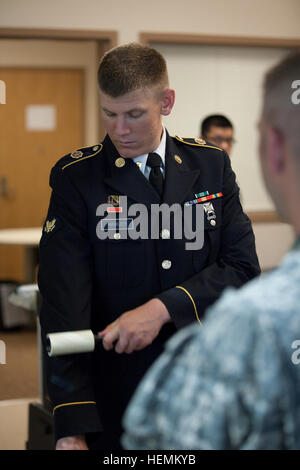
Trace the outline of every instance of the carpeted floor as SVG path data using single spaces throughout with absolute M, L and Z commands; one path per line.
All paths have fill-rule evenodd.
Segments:
M 37 334 L 35 329 L 21 329 L 12 331 L 0 331 L 0 340 L 4 341 L 6 349 L 6 364 L 0 364 L 0 400 L 4 400 L 22 398 L 30 398 L 39 396 L 39 364 L 38 355 Z

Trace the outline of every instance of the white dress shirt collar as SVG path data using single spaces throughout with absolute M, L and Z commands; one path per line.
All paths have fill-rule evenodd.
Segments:
M 166 131 L 164 127 L 163 125 L 163 133 L 159 145 L 152 153 L 155 153 L 161 156 L 163 169 L 165 168 L 165 162 L 166 142 Z M 147 158 L 148 157 L 148 153 L 137 157 L 133 158 L 133 160 L 139 167 L 142 173 L 146 176 L 145 174 Z

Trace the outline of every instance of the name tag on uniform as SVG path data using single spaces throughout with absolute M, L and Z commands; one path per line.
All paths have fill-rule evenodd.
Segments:
M 108 219 L 106 219 L 106 218 L 102 220 L 101 221 L 101 230 L 106 232 L 109 231 L 113 231 L 128 230 L 133 229 L 133 219 L 131 218 Z

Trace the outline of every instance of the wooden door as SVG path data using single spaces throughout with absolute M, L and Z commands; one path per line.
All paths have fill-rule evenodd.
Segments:
M 50 196 L 49 177 L 51 168 L 60 157 L 73 150 L 83 146 L 83 86 L 84 74 L 83 70 L 45 69 L 32 69 L 0 68 L 0 79 L 6 84 L 6 104 L 0 104 L 0 229 L 36 227 L 42 226 L 46 214 Z M 24 282 L 24 247 L 8 246 L 0 246 L 0 279 L 15 279 Z

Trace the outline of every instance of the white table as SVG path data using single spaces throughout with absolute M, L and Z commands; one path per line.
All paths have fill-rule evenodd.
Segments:
M 31 283 L 35 281 L 34 277 L 35 269 L 38 263 L 38 247 L 39 243 L 42 233 L 42 227 L 36 227 L 32 228 L 6 229 L 0 230 L 0 244 L 5 245 L 17 245 L 25 247 L 25 282 Z

